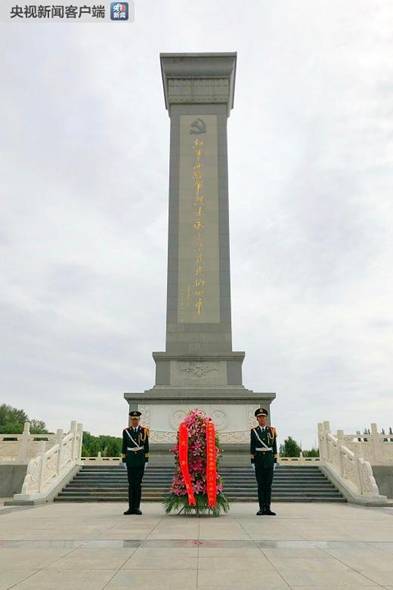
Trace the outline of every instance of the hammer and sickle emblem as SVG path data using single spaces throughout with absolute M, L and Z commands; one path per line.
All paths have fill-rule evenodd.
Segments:
M 201 134 L 206 133 L 206 125 L 205 121 L 200 118 L 198 118 L 191 123 L 190 128 L 190 134 Z

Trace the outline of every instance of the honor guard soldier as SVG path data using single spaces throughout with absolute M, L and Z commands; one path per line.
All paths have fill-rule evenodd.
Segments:
M 255 415 L 259 425 L 251 430 L 250 437 L 250 442 L 251 464 L 255 470 L 255 474 L 258 486 L 258 492 L 259 510 L 256 515 L 275 515 L 276 513 L 270 510 L 271 496 L 271 490 L 275 465 L 277 462 L 277 433 L 274 427 L 267 425 L 267 420 L 268 412 L 265 408 L 260 408 L 255 411 Z
M 123 430 L 122 455 L 122 462 L 126 465 L 128 477 L 129 491 L 128 489 L 129 509 L 123 514 L 127 515 L 132 514 L 141 515 L 140 505 L 141 497 L 141 487 L 145 466 L 149 458 L 149 432 L 148 428 L 139 425 L 141 412 L 135 410 L 129 413 L 129 427 Z

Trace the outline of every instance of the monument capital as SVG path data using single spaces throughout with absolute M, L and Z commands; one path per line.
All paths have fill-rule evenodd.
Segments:
M 237 53 L 161 53 L 160 57 L 166 109 L 167 108 L 170 116 L 172 105 L 196 104 L 225 104 L 227 108 L 227 117 L 233 107 Z

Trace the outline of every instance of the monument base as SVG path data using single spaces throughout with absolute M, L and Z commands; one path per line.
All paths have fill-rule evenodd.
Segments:
M 220 459 L 220 467 L 244 467 L 250 465 L 250 460 L 249 443 L 235 444 L 220 444 L 220 447 L 223 453 Z M 151 443 L 151 451 L 149 459 L 149 465 L 164 467 L 174 467 L 174 457 L 171 451 L 175 444 Z M 248 432 L 248 439 L 250 436 Z
M 215 423 L 219 437 L 220 445 L 224 450 L 222 465 L 231 466 L 249 464 L 249 451 L 250 429 L 257 424 L 254 414 L 256 407 L 265 407 L 270 412 L 270 405 L 275 397 L 275 393 L 260 393 L 240 387 L 190 388 L 171 388 L 156 386 L 151 389 L 140 393 L 125 393 L 124 396 L 129 405 L 129 411 L 136 409 L 142 412 L 141 423 L 150 429 L 150 436 L 152 464 L 159 464 L 163 465 L 172 464 L 173 459 L 168 450 L 175 445 L 178 426 L 190 410 L 197 408 L 205 412 Z

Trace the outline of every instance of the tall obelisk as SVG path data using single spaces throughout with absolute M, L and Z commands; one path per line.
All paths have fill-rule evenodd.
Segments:
M 156 366 L 155 387 L 142 393 L 125 393 L 130 408 L 138 408 L 143 412 L 145 424 L 150 426 L 152 443 L 167 443 L 175 441 L 177 425 L 189 408 L 199 407 L 209 413 L 217 423 L 222 444 L 244 447 L 248 442 L 250 426 L 254 424 L 254 410 L 261 404 L 268 409 L 275 393 L 257 393 L 243 387 L 242 380 L 242 364 L 245 353 L 232 351 L 228 192 L 227 120 L 233 107 L 236 65 L 236 53 L 161 54 L 161 64 L 165 101 L 170 118 L 170 163 L 166 351 L 152 353 Z

